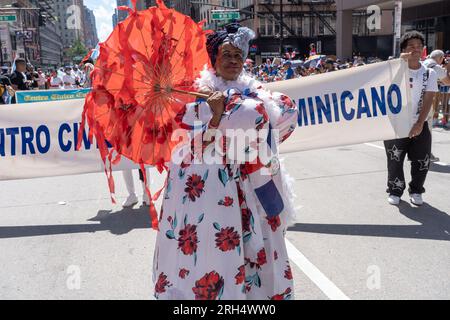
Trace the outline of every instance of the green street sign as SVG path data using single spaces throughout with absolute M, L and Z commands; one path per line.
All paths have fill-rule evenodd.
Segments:
M 17 16 L 15 15 L 0 15 L 0 22 L 13 22 L 17 21 Z
M 229 20 L 239 20 L 240 18 L 240 13 L 237 11 L 215 11 L 213 12 L 212 13 L 212 20 L 220 21 Z

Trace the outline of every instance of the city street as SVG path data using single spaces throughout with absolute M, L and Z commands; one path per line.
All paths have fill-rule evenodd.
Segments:
M 296 285 L 296 300 L 325 299 L 450 299 L 450 199 L 450 131 L 435 129 L 433 133 L 433 152 L 442 161 L 432 165 L 426 184 L 425 205 L 419 208 L 411 206 L 406 194 L 399 207 L 389 205 L 386 200 L 386 158 L 382 142 L 289 154 L 284 156 L 287 169 L 295 179 L 296 205 L 301 206 L 296 224 L 289 229 L 287 239 Z M 98 174 L 0 182 L 0 299 L 153 299 L 152 264 L 156 233 L 150 229 L 150 221 L 146 207 L 123 210 L 119 204 L 125 199 L 126 193 L 121 173 L 115 173 L 118 205 L 111 204 L 105 174 Z M 153 172 L 152 190 L 157 190 L 164 180 Z M 141 186 L 135 171 L 136 190 L 141 195 Z

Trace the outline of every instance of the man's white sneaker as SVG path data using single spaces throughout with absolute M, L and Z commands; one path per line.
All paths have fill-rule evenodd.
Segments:
M 419 206 L 423 205 L 424 201 L 423 203 L 422 195 L 420 194 L 412 194 L 411 193 L 410 198 L 411 203 L 417 206 Z
M 389 204 L 394 205 L 399 205 L 400 201 L 400 197 L 394 195 L 390 195 L 388 198 L 388 200 Z
M 128 208 L 133 206 L 137 204 L 138 203 L 138 199 L 136 195 L 134 194 L 130 194 L 127 199 L 122 203 L 122 205 L 124 208 Z
M 143 198 L 143 203 L 145 206 L 149 206 L 150 204 L 149 198 L 147 192 L 144 191 Z

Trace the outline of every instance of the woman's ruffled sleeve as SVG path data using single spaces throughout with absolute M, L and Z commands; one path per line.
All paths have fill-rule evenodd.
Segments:
M 294 101 L 287 96 L 283 94 L 278 92 L 270 93 L 266 91 L 260 94 L 260 95 L 266 104 L 266 108 L 270 116 L 270 122 L 273 130 L 278 130 L 279 136 L 279 142 L 282 143 L 288 139 L 292 134 L 295 130 L 298 125 L 298 109 Z

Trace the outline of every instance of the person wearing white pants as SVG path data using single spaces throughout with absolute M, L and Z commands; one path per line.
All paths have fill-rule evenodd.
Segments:
M 136 194 L 133 176 L 133 170 L 125 170 L 121 172 L 123 172 L 123 176 L 128 194 L 127 198 L 122 204 L 123 207 L 126 208 L 132 207 L 138 203 L 138 198 Z M 146 190 L 143 177 L 141 170 L 139 170 L 140 179 L 142 184 L 143 196 L 143 205 L 149 206 L 150 202 Z M 146 167 L 147 185 L 149 185 L 150 177 L 149 169 Z

